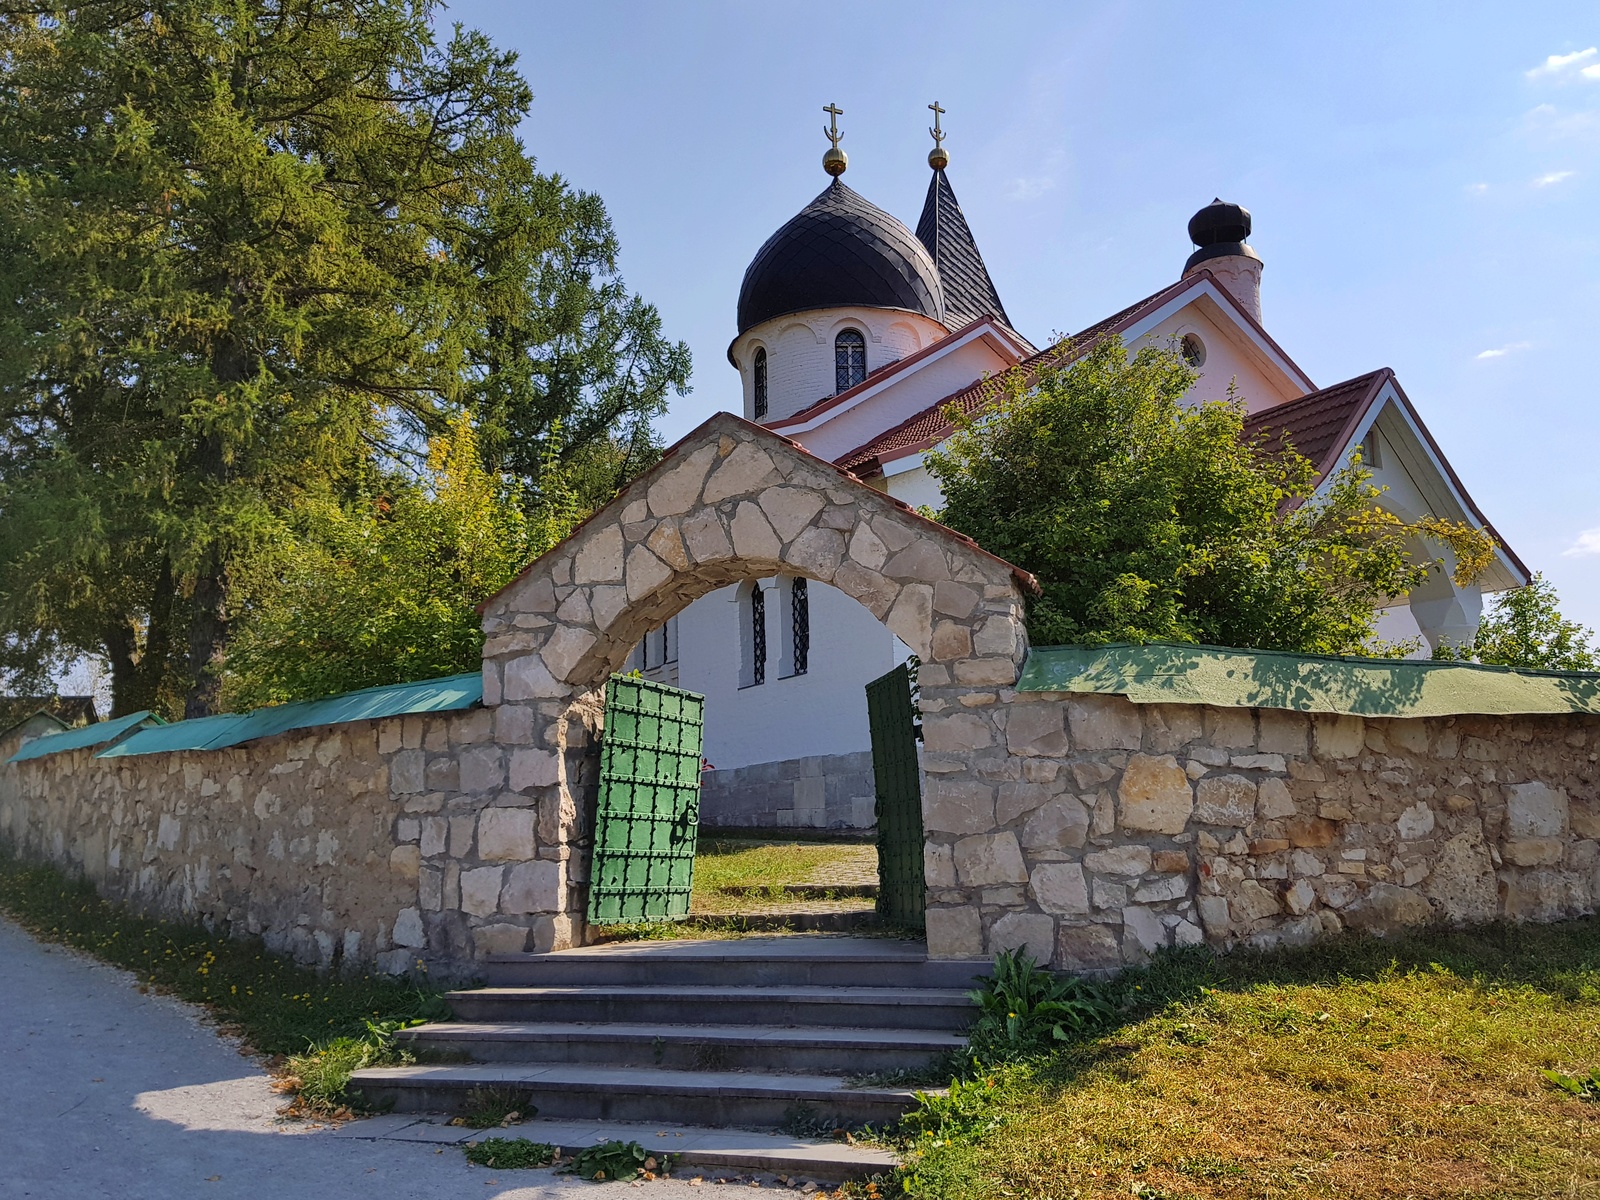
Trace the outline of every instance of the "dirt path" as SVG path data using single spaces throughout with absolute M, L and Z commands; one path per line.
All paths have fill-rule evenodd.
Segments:
M 0 1121 L 0 1195 L 31 1200 L 251 1200 L 263 1196 L 326 1196 L 349 1200 L 440 1200 L 462 1197 L 514 1200 L 643 1197 L 682 1200 L 706 1195 L 706 1188 L 668 1180 L 644 1185 L 586 1183 L 545 1170 L 499 1173 L 469 1166 L 457 1147 L 367 1139 L 359 1121 L 338 1132 L 279 1122 L 275 1114 L 282 1101 L 270 1091 L 264 1071 L 201 1021 L 197 1009 L 170 999 L 138 993 L 133 976 L 57 946 L 44 946 L 0 918 L 0 1073 L 8 1101 Z

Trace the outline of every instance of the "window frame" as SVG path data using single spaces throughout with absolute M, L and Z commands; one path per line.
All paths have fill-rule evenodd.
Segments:
M 764 420 L 769 411 L 768 376 L 768 351 L 763 347 L 758 347 L 755 352 L 753 364 L 753 399 L 752 410 L 756 421 Z
M 866 346 L 867 339 L 863 331 L 852 326 L 840 330 L 834 338 L 836 395 L 865 381 L 868 372 Z M 851 362 L 851 355 L 859 349 L 859 363 Z

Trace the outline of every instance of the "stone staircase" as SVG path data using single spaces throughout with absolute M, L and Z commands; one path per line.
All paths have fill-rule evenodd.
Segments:
M 548 954 L 499 956 L 486 961 L 486 987 L 449 994 L 456 1021 L 419 1027 L 404 1035 L 423 1061 L 414 1066 L 360 1070 L 352 1081 L 372 1104 L 399 1112 L 462 1111 L 474 1089 L 505 1089 L 527 1097 L 542 1119 L 624 1121 L 751 1129 L 781 1127 L 803 1113 L 812 1127 L 891 1123 L 915 1104 L 911 1088 L 851 1085 L 851 1076 L 925 1067 L 935 1056 L 962 1048 L 973 1011 L 965 992 L 989 965 L 982 961 L 929 962 L 922 943 L 882 939 L 780 937 L 613 944 Z

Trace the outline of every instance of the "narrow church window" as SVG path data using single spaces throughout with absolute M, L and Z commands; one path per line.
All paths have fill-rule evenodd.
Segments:
M 864 381 L 867 373 L 865 338 L 858 330 L 847 329 L 838 334 L 835 342 L 836 392 L 843 392 Z
M 759 580 L 751 584 L 749 615 L 750 623 L 750 666 L 748 687 L 764 684 L 767 654 L 765 596 Z
M 807 672 L 810 643 L 808 587 L 806 578 L 793 579 L 791 587 L 791 629 L 792 675 L 802 675 Z
M 765 418 L 768 412 L 767 353 L 764 347 L 756 350 L 753 372 L 754 400 L 753 411 L 756 421 Z

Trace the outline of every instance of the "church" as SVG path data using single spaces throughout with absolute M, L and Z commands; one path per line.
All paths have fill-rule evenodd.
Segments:
M 1325 480 L 1358 451 L 1390 510 L 1408 522 L 1432 514 L 1489 531 L 1499 546 L 1494 563 L 1473 585 L 1456 586 L 1447 568 L 1382 615 L 1378 634 L 1389 641 L 1419 639 L 1424 649 L 1471 640 L 1487 594 L 1526 584 L 1530 574 L 1479 510 L 1390 368 L 1379 366 L 1320 388 L 1265 329 L 1261 301 L 1262 261 L 1249 243 L 1249 210 L 1218 199 L 1200 208 L 1187 225 L 1190 249 L 1174 282 L 1042 351 L 1013 327 L 953 190 L 936 102 L 927 197 L 914 230 L 847 186 L 834 104 L 823 166 L 832 181 L 758 249 L 744 274 L 728 361 L 740 376 L 743 415 L 912 507 L 942 508 L 942 495 L 923 458 L 949 436 L 948 407 L 973 413 L 991 399 L 1001 374 L 1067 364 L 1105 338 L 1118 337 L 1134 353 L 1145 343 L 1177 347 L 1199 376 L 1189 396 L 1198 403 L 1234 392 L 1248 407 L 1247 434 L 1283 438 L 1314 463 Z M 831 587 L 800 577 L 775 577 L 706 594 L 644 639 L 629 666 L 706 696 L 701 822 L 704 826 L 866 829 L 873 824 L 874 790 L 864 686 L 910 657 L 910 650 L 861 605 Z M 1426 545 L 1419 552 L 1452 565 L 1448 549 Z

